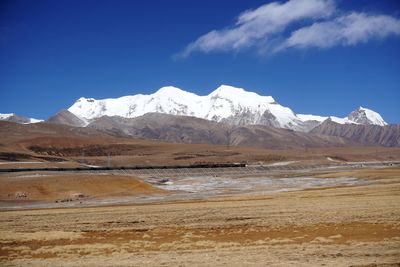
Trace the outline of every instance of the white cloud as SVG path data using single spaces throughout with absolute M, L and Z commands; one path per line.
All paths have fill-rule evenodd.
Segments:
M 355 12 L 348 14 L 336 10 L 334 0 L 291 0 L 284 2 L 274 2 L 263 5 L 256 9 L 246 11 L 239 15 L 235 25 L 221 30 L 214 30 L 200 37 L 189 45 L 175 57 L 184 58 L 195 52 L 200 52 L 204 53 L 226 51 L 238 51 L 248 48 L 254 48 L 263 53 L 276 53 L 292 48 L 308 48 L 312 47 L 327 48 L 340 45 L 345 46 L 366 42 L 372 39 L 381 39 L 391 35 L 400 35 L 400 19 L 386 15 L 373 15 Z M 296 27 L 299 21 L 312 24 L 288 33 L 288 26 Z
M 270 36 L 281 32 L 291 23 L 305 19 L 316 19 L 326 17 L 330 15 L 334 12 L 335 8 L 332 0 L 291 0 L 284 3 L 275 2 L 264 5 L 254 10 L 249 10 L 240 14 L 235 25 L 229 28 L 221 30 L 214 30 L 200 37 L 195 41 L 189 44 L 178 56 L 185 57 L 196 51 L 204 52 L 219 51 L 225 51 L 238 50 L 256 45 L 261 41 L 265 42 Z
M 400 20 L 386 15 L 370 15 L 363 13 L 351 13 L 351 14 L 335 18 L 335 19 L 331 21 L 319 22 L 315 23 L 310 26 L 304 27 L 293 32 L 290 37 L 277 47 L 274 51 L 278 51 L 290 48 L 307 48 L 311 47 L 328 48 L 340 45 L 345 46 L 354 45 L 360 43 L 366 42 L 371 39 L 382 39 L 392 34 L 396 35 L 400 35 Z

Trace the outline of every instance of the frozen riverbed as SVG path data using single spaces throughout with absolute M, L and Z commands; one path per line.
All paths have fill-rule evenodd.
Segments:
M 256 196 L 272 194 L 280 192 L 296 191 L 314 188 L 322 188 L 342 186 L 352 186 L 365 184 L 367 181 L 351 177 L 327 178 L 299 177 L 289 177 L 281 178 L 261 176 L 247 176 L 243 177 L 219 176 L 203 176 L 169 177 L 170 178 L 161 177 L 143 178 L 143 180 L 166 191 L 163 193 L 120 197 L 116 196 L 110 197 L 89 197 L 73 201 L 63 202 L 25 201 L 17 203 L 11 202 L 0 202 L 0 210 L 26 209 L 37 208 L 79 207 L 86 207 L 125 204 L 132 204 L 197 200 L 203 200 L 214 197 L 252 195 Z
M 348 186 L 357 185 L 363 182 L 356 178 L 351 177 L 329 178 L 294 177 L 288 178 L 253 177 L 237 177 L 233 178 L 229 177 L 211 177 L 177 177 L 166 180 L 157 186 L 165 190 L 183 192 L 190 194 L 193 193 L 207 196 L 223 194 L 246 193 L 269 193 L 287 191 L 302 190 L 312 188 L 343 186 Z

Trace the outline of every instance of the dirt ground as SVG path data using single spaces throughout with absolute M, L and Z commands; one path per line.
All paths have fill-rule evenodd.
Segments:
M 0 212 L 0 265 L 5 266 L 400 266 L 400 168 L 356 170 L 337 173 L 319 173 L 318 176 L 326 178 L 348 176 L 357 177 L 369 182 L 364 185 L 318 189 L 254 196 L 232 196 L 228 198 L 215 198 L 204 201 L 88 208 L 27 210 Z
M 65 200 L 74 200 L 91 198 L 100 198 L 116 196 L 121 197 L 140 195 L 143 194 L 162 193 L 162 190 L 140 180 L 130 176 L 126 176 L 110 174 L 97 174 L 71 173 L 31 173 L 27 172 L 20 174 L 21 173 L 4 174 L 0 175 L 0 201 L 9 201 L 24 203 L 22 202 L 44 201 L 51 202 Z

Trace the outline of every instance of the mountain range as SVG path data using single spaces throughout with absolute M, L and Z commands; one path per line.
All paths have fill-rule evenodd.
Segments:
M 140 94 L 131 96 L 98 100 L 91 98 L 79 98 L 68 110 L 87 124 L 94 119 L 104 116 L 118 116 L 126 118 L 133 118 L 141 116 L 147 113 L 161 113 L 165 114 L 190 116 L 218 122 L 224 122 L 235 125 L 265 125 L 280 128 L 292 129 L 298 131 L 307 132 L 325 120 L 329 118 L 338 123 L 345 124 L 370 124 L 383 126 L 387 124 L 380 115 L 373 111 L 362 107 L 350 113 L 348 117 L 344 118 L 316 116 L 312 115 L 296 114 L 289 108 L 283 106 L 276 102 L 272 96 L 261 96 L 253 92 L 249 92 L 243 89 L 226 85 L 222 85 L 208 95 L 202 96 L 197 95 L 172 86 L 163 87 L 154 93 L 149 95 L 144 95 Z
M 146 95 L 141 94 L 130 96 L 97 100 L 92 98 L 81 97 L 70 107 L 59 112 L 48 119 L 46 123 L 60 124 L 76 127 L 94 128 L 107 133 L 119 136 L 161 140 L 172 142 L 189 143 L 202 143 L 281 148 L 338 146 L 365 145 L 400 146 L 400 132 L 399 125 L 388 125 L 378 113 L 369 109 L 361 107 L 353 111 L 346 118 L 340 118 L 332 116 L 327 117 L 315 115 L 295 114 L 290 108 L 279 105 L 272 96 L 261 96 L 243 89 L 226 85 L 222 85 L 208 95 L 204 96 L 199 96 L 172 86 L 164 87 L 152 94 Z M 11 116 L 0 115 L 0 119 L 23 123 L 37 122 L 38 120 L 23 118 L 13 115 Z

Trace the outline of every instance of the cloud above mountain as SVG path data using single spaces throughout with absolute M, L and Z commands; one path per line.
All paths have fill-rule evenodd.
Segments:
M 327 48 L 339 45 L 346 46 L 351 45 L 355 45 L 359 43 L 366 42 L 372 39 L 382 39 L 392 34 L 395 35 L 400 35 L 400 21 L 392 17 L 384 15 L 370 15 L 363 13 L 354 13 L 354 12 L 348 15 L 338 17 L 331 21 L 318 22 L 306 27 L 301 28 L 291 33 L 291 35 L 274 50 L 277 51 L 293 47 L 302 48 L 312 47 Z
M 400 19 L 391 16 L 385 15 L 340 11 L 333 0 L 291 0 L 284 2 L 274 2 L 263 5 L 253 10 L 246 10 L 238 16 L 235 24 L 220 30 L 213 30 L 201 36 L 187 46 L 176 56 L 182 59 L 196 52 L 208 53 L 215 52 L 236 52 L 248 49 L 255 49 L 259 52 L 271 54 L 294 48 L 303 49 L 314 47 L 319 48 L 328 48 L 336 46 L 345 46 L 354 45 L 376 39 L 382 39 L 391 35 L 400 35 Z

